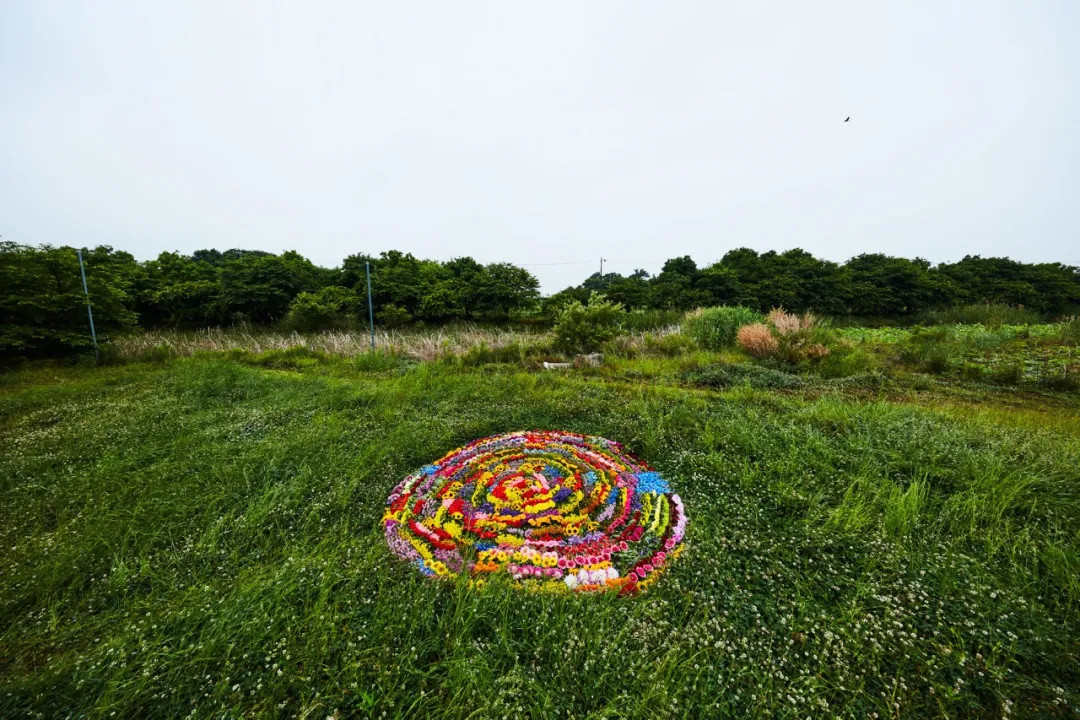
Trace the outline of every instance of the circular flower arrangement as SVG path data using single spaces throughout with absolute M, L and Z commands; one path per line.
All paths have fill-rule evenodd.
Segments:
M 602 438 L 557 431 L 522 431 L 481 439 L 454 451 L 406 478 L 392 492 L 382 521 L 390 549 L 429 576 L 456 577 L 463 572 L 480 581 L 489 575 L 505 572 L 521 584 L 535 589 L 589 591 L 616 590 L 629 593 L 649 586 L 667 563 L 680 553 L 687 520 L 682 502 L 658 473 L 625 451 L 619 443 Z

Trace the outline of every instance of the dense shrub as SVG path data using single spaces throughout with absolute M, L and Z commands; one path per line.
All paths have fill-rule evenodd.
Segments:
M 388 304 L 378 310 L 375 314 L 376 324 L 384 328 L 393 329 L 404 327 L 412 320 L 412 317 L 406 309 L 394 304 Z
M 734 345 L 738 331 L 742 327 L 762 320 L 760 313 L 742 306 L 722 306 L 695 310 L 687 314 L 682 324 L 683 332 L 700 346 L 707 349 L 717 350 L 727 348 Z
M 569 301 L 558 315 L 555 325 L 555 345 L 558 350 L 568 353 L 585 353 L 595 351 L 602 344 L 617 336 L 626 313 L 622 305 L 608 301 L 601 294 L 593 292 L 586 306 L 576 300 Z
M 693 369 L 682 374 L 683 381 L 696 386 L 722 388 L 746 384 L 758 389 L 791 389 L 801 387 L 803 383 L 799 377 L 774 369 L 752 364 L 724 364 L 720 363 Z
M 923 313 L 919 318 L 924 325 L 981 324 L 989 328 L 996 328 L 1005 325 L 1018 325 L 1033 324 L 1041 322 L 1039 314 L 1027 308 L 994 303 L 974 303 L 933 310 Z
M 352 329 L 359 325 L 357 321 L 361 300 L 355 292 L 339 286 L 330 286 L 313 293 L 301 292 L 292 301 L 289 312 L 283 324 L 285 328 L 300 331 L 310 331 L 340 329 Z

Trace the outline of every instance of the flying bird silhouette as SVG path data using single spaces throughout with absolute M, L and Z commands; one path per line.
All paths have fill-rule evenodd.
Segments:
M 850 116 L 848 116 L 844 121 L 845 123 L 849 121 L 850 120 Z

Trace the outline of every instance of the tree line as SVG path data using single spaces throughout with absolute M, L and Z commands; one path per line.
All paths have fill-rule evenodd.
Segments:
M 96 325 L 103 335 L 143 327 L 193 328 L 244 323 L 283 326 L 299 330 L 366 327 L 368 314 L 365 263 L 371 263 L 373 306 L 376 325 L 394 327 L 415 323 L 438 324 L 461 320 L 503 322 L 513 318 L 550 319 L 571 300 L 587 303 L 594 290 L 629 309 L 685 310 L 702 306 L 738 304 L 764 311 L 774 307 L 832 315 L 901 317 L 961 303 L 988 302 L 1021 305 L 1048 316 L 1075 312 L 1080 305 L 1080 271 L 1059 263 L 1027 264 L 1003 258 L 966 257 L 957 263 L 933 265 L 924 260 L 865 253 L 840 264 L 816 258 L 803 250 L 758 253 L 746 248 L 729 251 L 719 262 L 701 268 L 688 256 L 669 259 L 655 277 L 640 269 L 629 275 L 595 273 L 580 284 L 541 300 L 538 280 L 525 268 L 506 263 L 482 264 L 468 257 L 439 262 L 396 251 L 349 255 L 338 268 L 323 268 L 293 251 L 278 254 L 249 250 L 199 250 L 189 255 L 167 252 L 150 261 L 137 262 L 131 254 L 102 246 L 83 252 Z M 30 246 L 2 241 L 0 249 L 0 354 L 28 356 L 61 353 L 88 346 L 85 305 L 76 252 L 72 247 Z
M 321 268 L 293 250 L 279 254 L 249 250 L 200 250 L 188 255 L 165 251 L 151 261 L 137 262 L 131 254 L 101 245 L 83 253 L 95 322 L 101 334 L 145 327 L 195 328 L 246 323 L 261 325 L 283 324 L 296 330 L 366 327 L 368 315 L 365 266 L 370 263 L 375 324 L 392 328 L 415 322 L 444 323 L 457 320 L 497 322 L 535 311 L 539 304 L 539 282 L 528 270 L 506 263 L 482 264 L 466 256 L 445 262 L 425 260 L 394 250 L 375 256 L 352 254 L 337 268 Z M 75 249 L 69 247 L 27 246 L 4 241 L 0 246 L 0 353 L 11 355 L 55 354 L 88 346 L 86 307 Z
M 1068 314 L 1080 308 L 1080 269 L 1058 263 L 1027 264 L 1006 258 L 966 257 L 957 262 L 934 265 L 923 259 L 909 259 L 878 254 L 861 254 L 841 264 L 817 258 L 801 249 L 762 253 L 744 248 L 728 251 L 719 262 L 701 268 L 688 256 L 669 259 L 655 277 L 640 269 L 628 275 L 595 273 L 578 286 L 569 288 L 544 300 L 550 305 L 574 299 L 584 302 L 594 290 L 630 309 L 643 308 L 682 310 L 717 305 L 741 305 L 765 312 L 775 307 L 799 312 L 812 310 L 822 315 L 901 318 L 959 304 L 994 303 L 1025 307 L 1044 316 Z

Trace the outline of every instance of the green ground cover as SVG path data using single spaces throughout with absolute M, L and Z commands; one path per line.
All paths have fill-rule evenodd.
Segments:
M 835 331 L 836 336 L 853 351 L 866 353 L 874 358 L 871 364 L 880 365 L 891 362 L 912 370 L 977 380 L 1000 385 L 1036 384 L 1063 389 L 1080 389 L 1080 320 L 1063 323 L 988 327 L 979 324 L 907 328 L 843 328 Z
M 1075 393 L 1030 390 L 918 373 L 873 384 L 866 374 L 829 378 L 749 365 L 736 355 L 684 352 L 625 358 L 573 372 L 530 371 L 523 360 L 418 363 L 387 355 L 330 358 L 311 352 L 236 352 L 98 368 L 38 368 L 0 375 L 0 716 L 9 717 L 827 717 L 1071 717 L 1080 710 L 1080 438 Z M 403 475 L 474 438 L 525 428 L 557 428 L 616 439 L 664 473 L 684 499 L 690 520 L 686 551 L 650 592 L 633 598 L 531 594 L 497 583 L 478 588 L 426 580 L 388 552 L 378 526 L 386 496 Z

